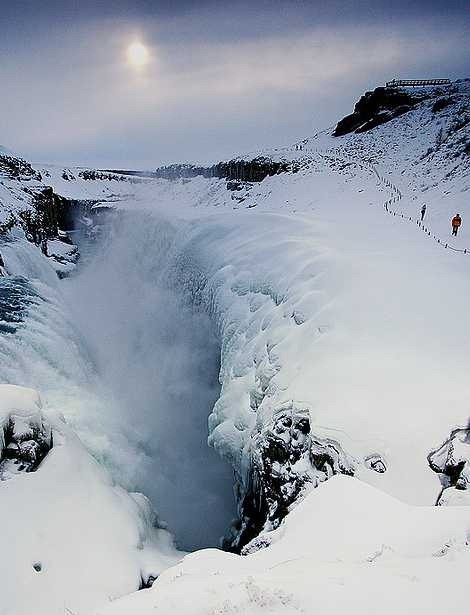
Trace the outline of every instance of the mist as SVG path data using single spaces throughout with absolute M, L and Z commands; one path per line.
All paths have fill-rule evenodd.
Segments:
M 112 450 L 106 462 L 127 487 L 140 491 L 150 498 L 159 517 L 175 535 L 179 547 L 189 550 L 217 545 L 235 515 L 232 471 L 207 444 L 207 420 L 219 392 L 218 376 L 220 351 L 208 315 L 192 306 L 183 295 L 169 287 L 164 274 L 178 230 L 162 220 L 134 213 L 131 218 L 125 215 L 116 219 L 105 242 L 78 275 L 64 282 L 65 293 L 75 324 L 84 340 L 96 372 L 101 401 L 99 422 L 106 422 Z M 116 449 L 123 440 L 126 444 L 121 452 Z

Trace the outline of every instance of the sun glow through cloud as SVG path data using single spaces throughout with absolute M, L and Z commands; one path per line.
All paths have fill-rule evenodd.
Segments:
M 136 41 L 128 46 L 127 51 L 127 56 L 129 64 L 133 67 L 137 69 L 141 69 L 149 62 L 150 56 L 148 48 L 145 45 L 138 41 Z

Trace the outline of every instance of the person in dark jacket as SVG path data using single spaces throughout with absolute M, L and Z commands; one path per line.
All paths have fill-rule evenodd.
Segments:
M 458 229 L 459 229 L 462 223 L 462 220 L 459 213 L 457 213 L 453 218 L 451 223 L 452 225 L 452 234 L 453 236 L 457 236 Z
M 423 204 L 421 208 L 421 220 L 422 222 L 425 216 L 427 207 L 426 204 Z

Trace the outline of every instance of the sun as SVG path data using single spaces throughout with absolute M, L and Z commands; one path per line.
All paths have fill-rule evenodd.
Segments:
M 138 41 L 136 41 L 128 46 L 127 51 L 127 56 L 129 64 L 135 68 L 139 69 L 145 66 L 149 62 L 150 56 L 148 48 L 145 45 Z

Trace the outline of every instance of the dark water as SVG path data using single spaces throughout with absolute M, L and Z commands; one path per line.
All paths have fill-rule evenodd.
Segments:
M 0 334 L 10 333 L 15 333 L 18 327 L 23 320 L 26 312 L 32 305 L 40 300 L 37 291 L 27 279 L 20 276 L 9 276 L 7 277 L 0 277 Z

